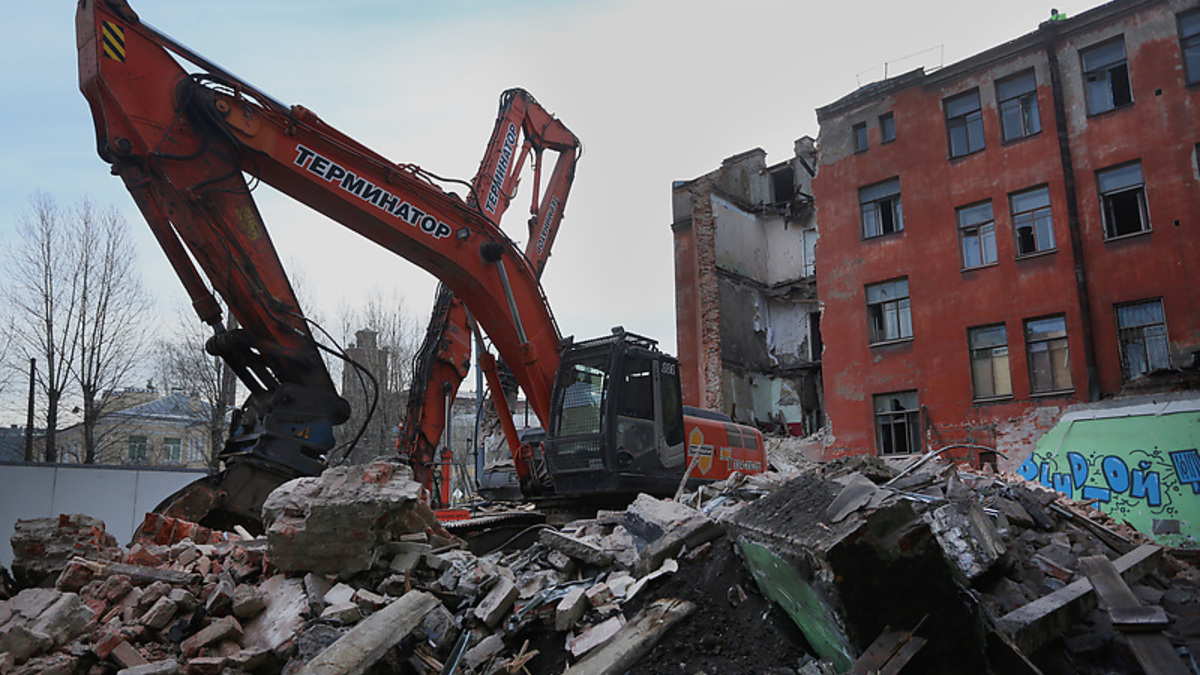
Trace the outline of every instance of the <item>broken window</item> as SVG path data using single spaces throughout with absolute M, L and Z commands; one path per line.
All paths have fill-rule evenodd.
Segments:
M 132 463 L 145 463 L 148 459 L 148 440 L 146 436 L 142 435 L 130 435 L 127 440 L 128 456 L 128 461 Z
M 1087 108 L 1088 114 L 1093 115 L 1133 103 L 1128 67 L 1123 39 L 1118 39 L 1081 51 L 1086 91 Z
M 1004 324 L 968 329 L 971 358 L 971 369 L 974 400 L 982 400 L 1006 397 L 1011 397 L 1012 393 L 1006 330 Z
M 1053 226 L 1048 188 L 1045 186 L 1010 195 L 1010 201 L 1017 247 L 1017 256 L 1029 255 L 1055 249 Z
M 963 268 L 973 268 L 993 264 L 998 260 L 995 239 L 995 228 L 991 201 L 982 203 L 957 209 L 956 211 L 960 235 L 963 264 Z
M 976 89 L 947 99 L 944 103 L 950 149 L 950 157 L 954 158 L 985 149 L 979 91 Z
M 910 454 L 920 452 L 921 446 L 920 415 L 917 391 L 908 391 L 877 395 L 873 396 L 876 428 L 877 448 L 880 455 L 889 455 Z
M 911 339 L 913 335 L 912 328 L 908 282 L 906 278 L 867 286 L 866 291 L 870 344 L 906 339 Z
M 163 457 L 165 462 L 172 463 L 178 463 L 182 461 L 182 439 L 178 437 L 165 437 L 163 441 Z
M 1141 232 L 1150 229 L 1146 211 L 1145 192 L 1140 162 L 1133 163 L 1097 172 L 1097 178 L 1106 238 L 1112 238 Z
M 894 117 L 893 113 L 889 112 L 879 117 L 879 122 L 881 137 L 881 143 L 888 143 L 896 139 L 896 131 Z
M 1188 84 L 1194 84 L 1200 81 L 1200 11 L 1193 11 L 1179 17 L 1180 45 L 1183 61 L 1185 66 L 1186 80 Z
M 1155 370 L 1170 368 L 1169 351 L 1163 307 L 1160 298 L 1115 306 L 1121 358 L 1122 374 L 1125 380 L 1135 379 Z
M 865 151 L 868 149 L 868 139 L 866 123 L 865 122 L 853 125 L 854 145 L 854 151 L 857 153 Z
M 1025 320 L 1025 332 L 1031 393 L 1036 394 L 1043 393 L 1066 392 L 1072 389 L 1068 343 L 1064 316 L 1057 316 L 1044 318 Z
M 1035 134 L 1041 131 L 1038 107 L 1035 75 L 1033 69 L 996 82 L 1003 141 L 1010 141 Z
M 770 173 L 773 193 L 773 201 L 776 203 L 791 201 L 795 196 L 794 171 L 790 164 L 775 170 Z
M 807 278 L 815 275 L 815 247 L 819 233 L 814 229 L 807 229 L 802 231 L 802 239 L 804 259 L 803 260 L 803 276 Z
M 899 178 L 894 178 L 890 180 L 860 189 L 860 203 L 863 233 L 863 238 L 871 238 L 903 231 Z

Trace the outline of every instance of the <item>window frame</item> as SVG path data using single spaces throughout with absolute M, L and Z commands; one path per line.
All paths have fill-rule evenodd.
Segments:
M 1114 324 L 1116 329 L 1122 381 L 1128 382 L 1158 370 L 1171 368 L 1170 355 L 1170 343 L 1165 310 L 1161 297 L 1157 297 L 1122 303 L 1114 304 Z M 1122 309 L 1153 305 L 1157 308 L 1158 322 L 1126 326 L 1122 325 Z M 1137 332 L 1145 370 L 1137 374 L 1133 374 L 1127 346 L 1132 341 L 1126 339 L 1126 335 L 1131 335 Z M 1156 360 L 1149 346 L 1149 338 L 1154 338 L 1160 342 L 1159 352 L 1165 357 L 1165 363 L 1151 363 Z M 1161 327 L 1161 334 L 1152 336 L 1146 335 L 1146 329 Z
M 1034 397 L 1069 394 L 1074 392 L 1073 375 L 1070 354 L 1070 342 L 1064 313 L 1025 319 L 1023 325 L 1030 395 Z M 1039 386 L 1039 379 L 1036 375 L 1035 348 L 1039 345 L 1047 345 L 1046 350 L 1051 360 L 1048 364 L 1050 377 L 1049 388 Z M 1053 361 L 1056 345 L 1061 344 L 1061 354 L 1065 357 L 1065 374 L 1069 381 L 1062 387 L 1060 382 L 1055 382 L 1055 371 Z M 1038 333 L 1038 337 L 1034 337 L 1032 327 L 1037 322 L 1061 321 L 1061 335 L 1044 332 Z
M 127 438 L 127 461 L 130 463 L 147 463 L 149 460 L 149 438 L 144 435 L 129 435 Z
M 1200 84 L 1200 8 L 1177 15 L 1180 46 L 1180 56 L 1184 68 L 1185 84 L 1189 86 Z M 1189 21 L 1194 21 L 1196 32 L 1190 35 L 1185 34 L 1185 23 Z M 1195 69 L 1190 65 L 1193 61 L 1189 59 L 1189 50 L 1195 57 Z
M 1007 76 L 996 81 L 997 114 L 999 119 L 1002 143 L 1010 143 L 1041 134 L 1040 112 L 1036 74 L 1033 68 Z M 1009 137 L 1006 110 L 1011 103 L 1016 106 L 1021 126 L 1021 134 Z M 1002 91 L 1006 85 L 1012 85 L 1027 77 L 1031 80 L 1031 88 L 1008 96 Z M 1036 128 L 1028 129 L 1030 121 Z
M 1088 118 L 1131 106 L 1135 102 L 1132 90 L 1132 80 L 1128 60 L 1128 53 L 1125 48 L 1124 35 L 1119 35 L 1079 50 L 1085 107 Z M 1121 57 L 1116 60 L 1099 64 L 1089 68 L 1087 63 L 1089 54 L 1095 54 L 1114 44 L 1119 44 L 1121 49 Z M 1098 82 L 1101 75 L 1107 86 L 1107 106 L 1100 109 L 1093 109 L 1092 82 Z M 1112 76 L 1113 72 L 1123 69 L 1128 100 L 1118 104 Z
M 182 463 L 184 458 L 183 449 L 183 437 L 163 437 L 163 459 L 164 463 L 177 464 Z
M 864 290 L 864 298 L 866 302 L 869 347 L 914 340 L 911 310 L 911 298 L 908 277 L 901 277 L 865 285 Z M 903 295 L 871 301 L 872 289 L 879 289 L 885 292 L 891 288 L 899 289 L 899 284 L 903 284 Z M 892 336 L 888 334 L 889 313 L 892 313 L 896 335 Z
M 855 154 L 860 154 L 869 150 L 869 138 L 867 128 L 867 124 L 865 121 L 852 125 L 852 132 L 854 151 Z
M 1043 255 L 1055 252 L 1057 247 L 1054 229 L 1052 203 L 1048 184 L 1043 184 L 1008 194 L 1009 208 L 1013 231 L 1015 258 L 1020 259 Z M 1029 196 L 1036 192 L 1045 192 L 1045 205 L 1025 209 L 1018 212 L 1016 200 Z M 1031 251 L 1023 251 L 1021 236 L 1022 222 L 1024 214 L 1029 214 L 1029 227 L 1032 233 L 1035 248 Z M 1039 222 L 1044 222 L 1047 226 L 1045 232 L 1049 240 L 1048 247 L 1042 249 Z M 1047 216 L 1045 221 L 1039 221 L 1039 215 Z
M 879 116 L 878 122 L 880 129 L 880 145 L 890 143 L 896 140 L 896 131 L 894 113 L 890 111 Z
M 977 402 L 1008 400 L 1013 398 L 1011 367 L 1011 352 L 1008 344 L 1006 324 L 1000 323 L 968 328 L 968 348 L 972 386 L 972 401 Z M 986 361 L 990 366 L 990 391 L 981 392 L 981 383 L 977 375 L 976 364 Z M 982 336 L 985 331 L 995 331 L 997 328 L 1001 332 L 1002 342 L 996 343 L 979 344 L 983 340 L 977 340 L 977 336 Z M 1003 373 L 1007 392 L 1001 391 L 1002 387 L 997 387 L 997 371 L 998 357 L 1003 357 Z M 1003 354 L 998 354 L 997 349 L 1003 349 Z M 989 353 L 984 358 L 983 354 L 985 351 Z
M 859 188 L 860 222 L 862 238 L 866 240 L 898 234 L 904 231 L 900 182 L 898 176 Z M 890 213 L 891 231 L 883 231 L 884 220 L 882 216 L 885 212 Z M 868 233 L 868 208 L 871 210 L 876 232 Z M 894 190 L 889 190 L 894 184 Z
M 915 389 L 877 394 L 872 395 L 872 413 L 877 457 L 885 457 L 917 454 L 923 451 L 923 434 L 919 394 Z M 904 424 L 904 436 L 907 449 L 886 451 L 885 430 L 893 448 L 897 446 L 897 425 L 902 420 Z M 889 398 L 901 405 L 912 406 L 899 409 L 881 410 L 881 402 L 885 407 Z
M 996 243 L 994 209 L 990 199 L 955 208 L 956 223 L 959 237 L 961 261 L 963 270 L 984 268 L 998 264 L 998 251 Z M 964 222 L 964 216 L 985 206 L 988 210 L 988 218 L 984 220 L 977 220 L 969 222 Z M 979 264 L 970 264 L 968 260 L 967 244 L 969 235 L 975 242 L 975 249 L 979 259 Z M 991 260 L 987 260 L 987 243 L 990 236 Z
M 983 123 L 982 106 L 979 88 L 977 87 L 943 99 L 943 107 L 947 131 L 948 155 L 950 159 L 956 159 L 986 150 L 986 141 Z M 962 152 L 955 152 L 955 131 L 961 128 L 965 136 L 966 149 Z M 975 107 L 952 115 L 951 108 L 960 102 L 972 98 Z M 974 147 L 972 141 L 972 131 L 977 131 L 978 147 Z
M 1106 241 L 1141 235 L 1152 231 L 1147 200 L 1145 179 L 1140 160 L 1136 160 L 1098 170 L 1095 173 L 1102 224 Z M 1140 228 L 1134 231 L 1124 232 L 1116 232 L 1117 220 L 1113 211 L 1114 198 L 1133 192 L 1138 210 Z M 1132 167 L 1136 167 L 1139 180 L 1136 184 L 1132 183 L 1119 185 L 1104 189 L 1103 183 L 1106 176 L 1114 176 L 1118 172 Z

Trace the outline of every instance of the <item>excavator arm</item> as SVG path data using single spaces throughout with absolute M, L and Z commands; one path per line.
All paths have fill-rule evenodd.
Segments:
M 559 361 L 560 336 L 538 281 L 541 263 L 535 264 L 500 229 L 499 220 L 515 187 L 515 177 L 529 152 L 541 153 L 535 142 L 513 147 L 507 132 L 494 140 L 500 151 L 490 151 L 467 200 L 441 189 L 420 167 L 394 163 L 337 130 L 300 105 L 288 107 L 195 54 L 144 23 L 122 0 L 80 0 L 77 13 L 80 86 L 93 112 L 99 154 L 124 181 L 189 294 L 200 318 L 215 328 L 208 349 L 228 360 L 251 393 L 220 456 L 228 466 L 263 466 L 286 477 L 318 473 L 323 455 L 332 445 L 332 427 L 347 419 L 348 407 L 336 392 L 245 180 L 262 181 L 437 276 L 462 301 L 510 368 L 541 422 L 548 420 L 551 391 Z M 535 214 L 535 227 L 547 253 L 573 171 L 554 175 Z M 519 93 L 512 98 L 514 115 L 557 140 L 561 126 Z M 242 328 L 227 331 L 209 285 L 225 300 Z M 572 160 L 578 143 L 565 131 Z M 199 68 L 186 73 L 176 57 Z M 268 488 L 259 486 L 242 490 L 252 494 Z
M 467 203 L 480 209 L 497 227 L 516 193 L 522 170 L 527 160 L 532 160 L 533 182 L 525 257 L 540 278 L 561 223 L 579 155 L 580 144 L 576 136 L 524 91 L 513 88 L 503 93 L 496 122 Z M 397 446 L 403 456 L 411 460 L 417 480 L 428 488 L 435 506 L 448 506 L 449 466 L 438 455 L 437 446 L 448 423 L 450 403 L 469 370 L 472 333 L 470 316 L 462 302 L 444 286 L 440 286 L 424 341 L 416 356 L 406 412 Z M 543 189 L 542 182 L 546 150 L 555 153 L 556 160 Z M 531 481 L 536 473 L 521 465 L 520 473 Z M 525 453 L 517 452 L 516 463 L 526 464 Z

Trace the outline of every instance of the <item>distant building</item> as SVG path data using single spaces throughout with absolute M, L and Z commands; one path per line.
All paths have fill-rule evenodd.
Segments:
M 818 110 L 820 157 L 813 189 L 821 235 L 817 273 L 823 307 L 825 404 L 833 437 L 828 454 L 904 455 L 959 444 L 956 455 L 973 460 L 990 460 L 988 448 L 1028 450 L 1068 406 L 1138 390 L 1195 386 L 1200 345 L 1200 199 L 1200 114 L 1200 5 L 1194 0 L 1117 0 L 1068 19 L 1046 22 L 1035 31 L 932 73 L 919 70 L 870 84 Z
M 758 148 L 726 159 L 718 170 L 673 186 L 673 231 L 675 255 L 677 335 L 683 397 L 686 404 L 727 413 L 737 421 L 799 435 L 809 434 L 823 424 L 820 377 L 822 349 L 814 254 L 817 238 L 811 187 L 817 155 L 812 138 L 797 140 L 793 158 L 768 167 L 765 152 Z
M 106 394 L 101 404 L 104 412 L 96 424 L 96 464 L 206 468 L 211 454 L 208 421 L 209 415 L 204 403 L 198 397 L 176 390 L 166 394 L 159 393 L 152 387 L 142 388 L 128 388 Z M 58 431 L 56 441 L 60 463 L 82 463 L 84 459 L 84 429 L 80 423 Z
M 0 429 L 0 462 L 23 462 L 25 458 L 26 436 L 26 428 L 15 425 Z M 35 431 L 35 438 L 34 451 L 35 455 L 41 451 L 42 446 L 40 442 L 41 431 Z

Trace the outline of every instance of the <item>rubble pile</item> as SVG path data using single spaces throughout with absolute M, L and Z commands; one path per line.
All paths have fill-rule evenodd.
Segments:
M 556 527 L 539 525 L 494 550 L 475 550 L 436 522 L 406 468 L 389 461 L 331 469 L 318 478 L 294 480 L 272 494 L 264 508 L 265 537 L 220 532 L 150 513 L 127 550 L 115 544 L 99 522 L 77 516 L 19 523 L 13 542 L 22 590 L 0 605 L 0 675 L 43 673 L 115 674 L 493 673 L 777 673 L 1137 673 L 1165 647 L 1189 655 L 1200 651 L 1200 575 L 1123 525 L 1017 477 L 965 470 L 934 459 L 895 468 L 872 457 L 801 467 L 797 476 L 741 476 L 685 494 L 679 502 L 640 495 L 622 511 L 606 511 Z

